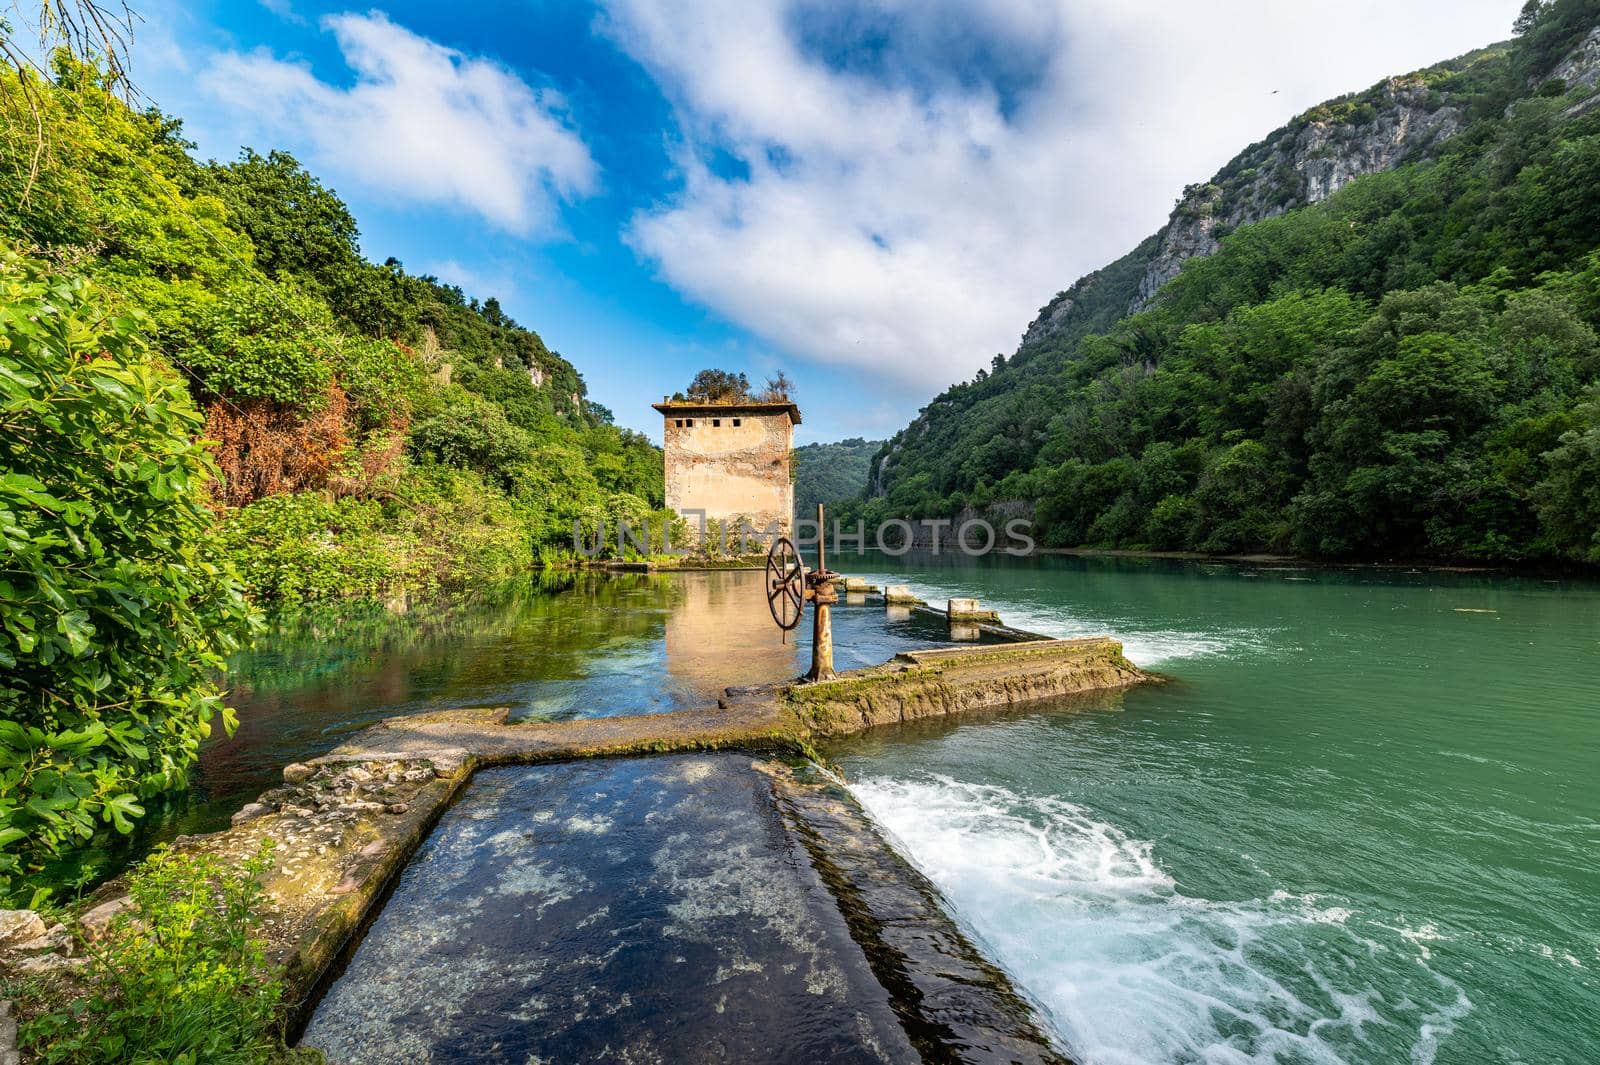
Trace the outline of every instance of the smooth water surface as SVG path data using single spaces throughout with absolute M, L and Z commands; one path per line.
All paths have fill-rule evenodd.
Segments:
M 241 722 L 233 737 L 216 736 L 205 745 L 190 800 L 166 822 L 166 831 L 208 831 L 225 825 L 232 812 L 278 781 L 284 764 L 326 752 L 353 732 L 391 716 L 470 706 L 509 706 L 513 719 L 561 720 L 584 717 L 664 712 L 714 704 L 725 688 L 792 680 L 810 667 L 810 621 L 785 637 L 768 615 L 761 571 L 712 571 L 657 574 L 569 573 L 499 588 L 448 605 L 416 606 L 401 614 L 377 606 L 296 617 L 235 659 L 228 674 L 228 701 Z M 945 642 L 945 626 L 923 615 L 887 622 L 881 606 L 842 602 L 835 611 L 836 663 L 841 669 L 879 663 L 901 650 Z
M 845 560 L 844 568 L 911 585 L 929 599 L 974 594 L 1013 624 L 1058 636 L 1106 631 L 1123 639 L 1131 659 L 1172 677 L 1172 683 L 1013 715 L 879 731 L 833 751 L 863 803 L 945 895 L 961 920 L 1037 1002 L 1085 1065 L 1140 1062 L 1514 1062 L 1590 1064 L 1600 1056 L 1600 586 L 1494 575 L 1062 558 L 1029 560 L 887 559 Z

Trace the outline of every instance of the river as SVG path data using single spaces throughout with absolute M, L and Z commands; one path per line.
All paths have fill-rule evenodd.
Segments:
M 1012 624 L 1054 635 L 1107 632 L 1122 638 L 1129 657 L 1173 680 L 1086 705 L 876 733 L 832 750 L 857 797 L 946 896 L 961 921 L 1041 1007 L 1085 1065 L 1149 1062 L 1600 1062 L 1600 586 L 1496 575 L 1068 558 L 980 562 L 959 558 L 866 561 L 867 574 L 908 583 L 928 598 L 976 594 Z
M 830 749 L 858 798 L 906 856 L 940 888 L 958 921 L 1009 974 L 1084 1065 L 1186 1062 L 1556 1062 L 1587 1065 L 1600 1059 L 1600 584 L 1502 575 L 1093 558 L 870 557 L 836 560 L 836 566 L 881 582 L 907 583 L 930 600 L 973 594 L 1012 624 L 1055 636 L 1107 632 L 1168 683 L 1011 714 L 885 729 Z M 767 621 L 755 574 L 572 576 L 497 592 L 451 608 L 304 617 L 237 662 L 230 699 L 244 723 L 237 735 L 207 745 L 195 792 L 151 829 L 156 836 L 217 828 L 288 761 L 320 751 L 376 717 L 460 705 L 510 705 L 518 718 L 656 712 L 705 702 L 723 686 L 783 679 L 801 672 L 808 652 L 803 638 L 783 640 Z M 837 611 L 841 669 L 942 639 L 938 622 L 889 620 L 870 603 Z

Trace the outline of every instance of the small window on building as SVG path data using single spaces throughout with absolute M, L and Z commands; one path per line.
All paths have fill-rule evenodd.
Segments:
M 713 427 L 721 427 L 721 419 L 713 419 Z
M 695 421 L 691 418 L 685 420 L 685 425 L 688 427 L 693 427 Z
M 675 427 L 681 428 L 684 427 L 684 419 L 675 419 Z
M 741 419 L 737 418 L 733 418 L 732 423 L 733 427 L 741 427 Z

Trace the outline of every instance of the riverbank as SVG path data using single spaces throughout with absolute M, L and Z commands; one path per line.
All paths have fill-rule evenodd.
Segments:
M 1144 559 L 1195 562 L 1219 562 L 1273 566 L 1294 566 L 1327 569 L 1414 571 L 1447 573 L 1494 573 L 1588 577 L 1600 575 L 1600 568 L 1575 562 L 1529 561 L 1472 562 L 1446 559 L 1331 559 L 1266 552 L 1248 553 L 1210 554 L 1196 552 L 1079 547 L 1073 548 L 1040 548 L 1033 553 L 1043 556 Z
M 689 555 L 654 555 L 642 558 L 610 559 L 578 559 L 566 564 L 571 568 L 623 573 L 630 572 L 649 572 L 654 573 L 762 570 L 765 565 L 766 556 L 764 552 L 759 554 L 723 556 Z

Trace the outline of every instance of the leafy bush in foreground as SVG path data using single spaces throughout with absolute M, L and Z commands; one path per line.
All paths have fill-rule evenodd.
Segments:
M 69 841 L 88 839 L 99 822 L 128 832 L 144 798 L 182 785 L 214 718 L 233 723 L 209 677 L 250 631 L 253 617 L 234 577 L 208 545 L 214 519 L 204 503 L 212 467 L 197 433 L 203 421 L 180 380 L 146 354 L 138 320 L 113 316 L 98 291 L 82 280 L 47 275 L 0 251 L 0 602 L 0 895 L 15 875 Z
M 286 1052 L 278 1036 L 282 987 L 266 958 L 259 936 L 264 899 L 258 879 L 270 864 L 267 847 L 237 867 L 225 867 L 214 858 L 182 856 L 164 848 L 156 851 L 128 880 L 130 907 L 114 918 L 106 936 L 90 947 L 79 993 L 66 1006 L 52 1006 L 51 989 L 41 984 L 13 986 L 6 992 L 18 998 L 26 1016 L 19 1029 L 19 1046 L 45 1065 L 135 1063 L 235 1065 L 322 1059 L 315 1051 Z

